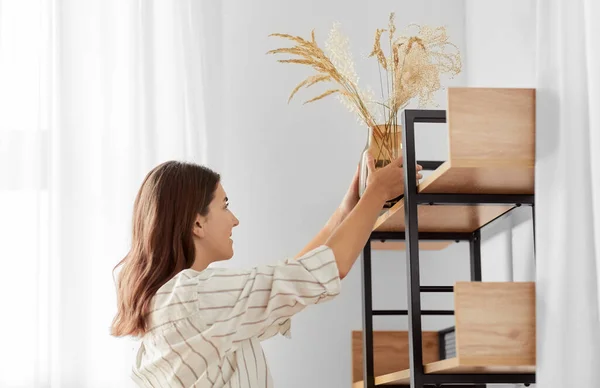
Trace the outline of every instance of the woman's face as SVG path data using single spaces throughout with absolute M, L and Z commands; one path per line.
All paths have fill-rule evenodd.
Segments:
M 233 250 L 232 229 L 239 225 L 239 221 L 229 209 L 228 199 L 222 185 L 219 183 L 215 192 L 215 196 L 209 206 L 209 212 L 207 217 L 197 216 L 203 228 L 198 229 L 195 225 L 194 233 L 200 238 L 200 244 L 205 254 L 209 255 L 211 261 L 229 260 L 233 255 Z

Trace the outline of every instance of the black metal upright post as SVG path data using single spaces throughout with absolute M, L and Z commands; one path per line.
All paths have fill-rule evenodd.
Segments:
M 470 275 L 471 281 L 482 281 L 481 258 L 481 233 L 479 229 L 472 233 L 469 243 L 470 253 Z M 486 388 L 486 384 L 480 384 L 472 386 L 474 388 Z
M 362 291 L 363 319 L 363 374 L 364 388 L 375 388 L 373 351 L 373 324 L 372 293 L 371 252 L 371 241 L 369 237 L 363 250 L 362 267 Z
M 409 344 L 410 388 L 423 388 L 423 378 L 424 372 L 422 352 L 422 335 L 420 291 L 419 250 L 417 194 L 416 187 L 416 158 L 414 132 L 415 117 L 414 112 L 405 110 L 402 114 L 403 157 L 404 183 L 405 232 L 406 244 L 408 306 Z
M 470 242 L 470 269 L 471 281 L 482 281 L 481 264 L 481 235 L 480 230 L 476 230 L 472 235 Z
M 535 209 L 535 204 L 534 202 L 531 206 L 532 212 L 532 219 L 533 239 L 533 246 L 534 260 L 534 264 L 536 261 L 536 228 Z

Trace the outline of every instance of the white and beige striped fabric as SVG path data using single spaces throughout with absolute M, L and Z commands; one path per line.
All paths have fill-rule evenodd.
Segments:
M 140 346 L 132 371 L 133 380 L 141 387 L 186 387 L 273 388 L 273 383 L 260 342 L 279 333 L 289 338 L 290 334 L 291 317 L 307 306 L 328 300 L 339 294 L 341 285 L 338 269 L 333 252 L 329 247 L 323 245 L 314 249 L 298 259 L 283 260 L 273 265 L 259 266 L 250 270 L 228 269 L 207 269 L 200 272 L 190 269 L 181 272 L 159 289 L 152 302 L 152 311 L 148 317 L 150 330 L 141 340 Z

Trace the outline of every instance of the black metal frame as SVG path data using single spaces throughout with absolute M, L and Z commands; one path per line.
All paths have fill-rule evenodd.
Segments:
M 402 125 L 404 169 L 405 232 L 373 232 L 364 248 L 362 261 L 363 317 L 363 366 L 364 388 L 375 388 L 373 357 L 373 315 L 404 315 L 408 317 L 410 376 L 410 387 L 419 388 L 431 386 L 440 387 L 450 384 L 453 388 L 466 387 L 485 387 L 485 384 L 528 384 L 535 383 L 535 373 L 529 374 L 425 374 L 423 365 L 422 334 L 421 316 L 426 315 L 453 315 L 454 311 L 440 310 L 421 310 L 420 292 L 453 292 L 453 286 L 421 286 L 419 270 L 419 240 L 442 240 L 469 241 L 471 281 L 481 281 L 481 241 L 480 228 L 472 233 L 432 233 L 418 232 L 417 205 L 452 205 L 507 204 L 519 206 L 526 205 L 534 207 L 534 195 L 466 194 L 430 194 L 418 193 L 416 181 L 415 123 L 446 123 L 446 110 L 405 110 L 402 114 Z M 408 310 L 372 310 L 371 240 L 406 240 Z M 440 331 L 440 360 L 446 357 L 443 343 L 445 334 L 455 329 L 449 328 Z M 443 163 L 438 161 L 417 161 L 426 170 L 433 170 Z M 535 223 L 534 225 L 534 248 L 535 246 Z

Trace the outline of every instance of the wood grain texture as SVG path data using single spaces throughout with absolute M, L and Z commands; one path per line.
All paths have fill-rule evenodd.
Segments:
M 375 385 L 382 385 L 384 386 L 390 384 L 409 384 L 410 376 L 410 372 L 407 368 L 403 370 L 394 372 L 382 375 L 377 375 L 375 378 Z M 353 383 L 352 388 L 364 388 L 364 381 L 360 380 Z
M 407 331 L 374 331 L 373 335 L 374 353 L 374 370 L 376 376 L 383 375 L 393 372 L 409 368 L 408 335 Z M 363 379 L 363 374 L 362 331 L 352 331 L 352 373 L 353 383 Z M 439 360 L 439 346 L 438 333 L 435 331 L 429 332 L 425 331 L 423 334 L 423 358 L 425 363 L 431 362 Z
M 449 136 L 449 159 L 419 183 L 417 190 L 423 193 L 505 194 L 534 194 L 535 146 L 535 89 L 511 88 L 449 88 L 447 116 Z M 505 206 L 487 205 L 483 206 L 419 206 L 419 230 L 429 232 L 471 232 L 510 209 Z M 374 231 L 404 231 L 404 201 L 400 201 L 377 219 Z
M 513 88 L 491 88 L 455 87 L 448 89 L 447 99 L 448 99 L 447 118 L 449 133 L 449 154 L 452 161 L 459 160 L 482 161 L 489 165 L 496 161 L 501 164 L 508 162 L 516 166 L 530 167 L 535 164 L 535 124 L 536 100 L 535 89 Z
M 456 357 L 444 360 L 424 361 L 424 373 L 464 373 L 468 374 L 505 373 L 536 373 L 535 294 L 535 282 L 456 282 L 454 286 L 455 314 Z M 377 385 L 396 384 L 409 384 L 410 372 L 407 364 L 406 368 L 394 370 L 384 369 L 381 374 L 376 373 L 375 381 Z M 353 388 L 363 388 L 363 381 L 354 379 Z M 353 368 L 355 357 L 353 353 Z
M 510 366 L 502 365 L 465 365 L 457 358 L 452 358 L 427 364 L 424 368 L 426 373 L 464 373 L 479 374 L 496 373 L 500 374 L 507 373 L 535 373 L 535 365 L 514 365 Z
M 403 241 L 387 241 L 383 242 L 379 241 L 372 241 L 371 246 L 372 250 L 383 250 L 402 251 L 406 251 L 406 243 Z M 454 242 L 450 241 L 419 241 L 419 250 L 428 250 L 432 251 L 436 250 L 442 250 L 446 248 Z
M 422 232 L 472 232 L 499 216 L 510 210 L 513 206 L 498 205 L 472 206 L 461 206 L 445 205 L 441 206 L 420 205 L 418 208 L 418 230 Z M 404 199 L 402 199 L 378 218 L 373 228 L 374 231 L 405 231 L 404 203 Z
M 454 160 L 446 162 L 418 185 L 419 192 L 426 193 L 498 194 L 534 194 L 534 166 L 520 166 L 507 163 L 502 165 L 498 164 L 491 166 L 485 161 L 477 161 Z
M 535 283 L 531 282 L 456 282 L 454 290 L 456 339 L 456 350 L 460 365 L 481 366 L 526 366 L 535 367 L 536 355 Z
M 462 365 L 457 357 L 444 360 L 437 361 L 423 365 L 425 373 L 436 374 L 434 373 L 451 374 L 461 373 L 468 374 L 486 374 L 490 373 L 495 374 L 518 374 L 535 373 L 535 366 L 503 366 L 499 365 L 485 366 L 480 366 Z M 405 369 L 381 375 L 375 376 L 375 384 L 384 386 L 390 384 L 410 384 L 410 369 Z M 353 388 L 363 388 L 364 384 L 362 380 L 353 383 Z

